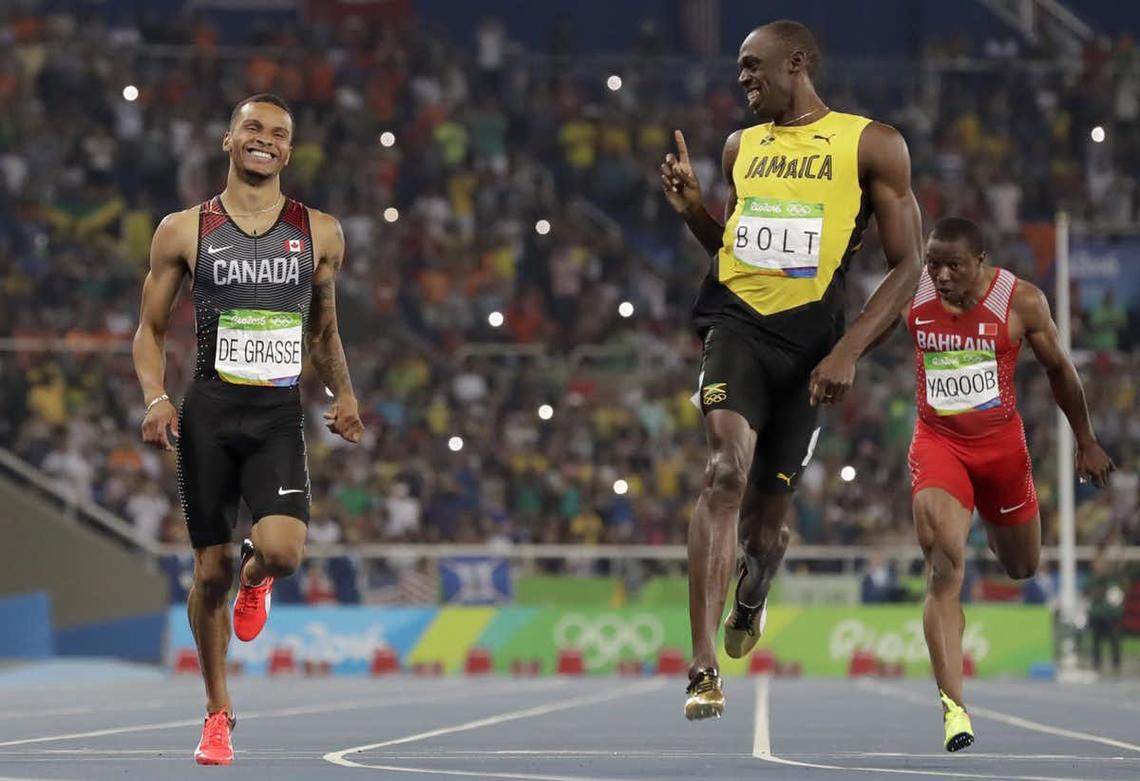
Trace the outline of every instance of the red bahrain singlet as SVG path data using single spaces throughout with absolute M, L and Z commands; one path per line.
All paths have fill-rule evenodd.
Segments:
M 958 314 L 949 312 L 941 302 L 932 280 L 924 273 L 907 317 L 916 352 L 918 418 L 908 456 L 914 494 L 933 487 L 949 492 L 968 510 L 976 509 L 988 523 L 1004 526 L 1025 523 L 1037 517 L 1038 505 L 1021 417 L 1017 414 L 1013 375 L 1021 341 L 1010 342 L 1008 324 L 1017 277 L 1008 271 L 998 269 L 984 297 L 968 311 Z
M 970 309 L 960 314 L 950 312 L 943 305 L 929 275 L 923 274 L 908 315 L 908 328 L 915 346 L 917 375 L 916 402 L 920 419 L 937 432 L 959 438 L 981 437 L 1002 428 L 1016 416 L 1016 399 L 1013 376 L 1021 341 L 1011 342 L 1007 323 L 1018 278 L 1009 271 L 998 269 L 984 297 Z

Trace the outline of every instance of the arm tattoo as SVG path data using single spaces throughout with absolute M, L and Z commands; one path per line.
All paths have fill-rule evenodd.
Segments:
M 314 291 L 311 315 L 311 326 L 310 355 L 314 366 L 321 380 L 337 398 L 345 394 L 352 394 L 352 387 L 342 343 L 338 332 L 335 299 L 335 278 L 317 285 Z

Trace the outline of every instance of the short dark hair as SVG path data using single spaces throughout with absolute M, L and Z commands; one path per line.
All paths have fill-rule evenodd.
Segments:
M 290 118 L 294 119 L 292 110 L 285 100 L 276 94 L 266 93 L 260 93 L 247 97 L 237 103 L 231 113 L 230 124 L 232 126 L 236 119 L 240 111 L 245 105 L 253 103 L 266 103 L 274 105 L 282 109 L 289 114 Z
M 953 216 L 941 218 L 935 225 L 929 238 L 944 241 L 953 241 L 964 239 L 973 254 L 977 255 L 985 251 L 985 244 L 981 229 L 977 224 L 967 218 Z
M 812 31 L 805 25 L 797 21 L 784 19 L 770 22 L 757 29 L 765 29 L 772 33 L 786 48 L 789 57 L 798 50 L 804 54 L 809 75 L 814 76 L 822 61 L 822 51 Z

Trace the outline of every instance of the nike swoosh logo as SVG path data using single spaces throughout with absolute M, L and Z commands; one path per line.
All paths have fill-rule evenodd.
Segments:
M 926 320 L 916 319 L 915 322 L 916 325 L 923 325 L 930 324 L 936 321 L 933 319 Z
M 207 248 L 207 254 L 212 255 L 232 248 L 233 245 L 227 245 L 227 246 L 216 248 L 209 246 Z
M 305 489 L 285 489 L 279 486 L 278 491 L 278 495 L 281 496 L 288 494 L 295 493 L 303 493 Z
M 1000 511 L 1003 515 L 1014 511 L 1020 508 L 1026 504 L 1028 500 L 1026 500 L 1021 503 L 1012 507 L 1007 508 L 1003 507 L 1000 508 Z

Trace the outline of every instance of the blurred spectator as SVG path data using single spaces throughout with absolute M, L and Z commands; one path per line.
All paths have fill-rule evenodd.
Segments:
M 1102 668 L 1102 643 L 1108 642 L 1113 673 L 1119 676 L 1121 669 L 1121 626 L 1127 580 L 1119 565 L 1106 558 L 1106 546 L 1102 545 L 1098 549 L 1086 588 L 1086 594 L 1089 601 L 1088 620 L 1088 629 L 1092 637 L 1092 659 L 1094 668 L 1099 672 Z
M 1085 313 L 1084 321 L 1083 340 L 1085 346 L 1090 349 L 1104 352 L 1117 350 L 1119 345 L 1119 332 L 1127 325 L 1128 315 L 1124 308 L 1117 304 L 1112 289 L 1107 289 L 1101 303 Z
M 875 551 L 868 560 L 861 584 L 862 603 L 881 603 L 902 601 L 905 597 L 905 592 L 899 585 L 896 571 L 894 565 L 886 561 L 882 553 Z
M 635 38 L 618 94 L 603 86 L 613 64 L 584 57 L 574 65 L 530 51 L 522 57 L 501 20 L 485 19 L 464 47 L 428 25 L 305 27 L 295 34 L 232 40 L 205 16 L 185 25 L 157 17 L 117 23 L 112 32 L 62 11 L 47 21 L 25 14 L 0 17 L 0 109 L 0 338 L 58 340 L 0 353 L 0 442 L 71 490 L 129 518 L 145 537 L 183 545 L 174 457 L 143 448 L 136 431 L 143 407 L 126 347 L 133 332 L 151 233 L 164 214 L 205 199 L 222 188 L 226 159 L 218 148 L 230 106 L 257 87 L 286 93 L 298 114 L 296 142 L 285 191 L 341 218 L 349 247 L 338 291 L 341 327 L 368 432 L 355 454 L 318 425 L 328 397 L 309 371 L 305 391 L 314 504 L 312 542 L 683 542 L 704 469 L 705 444 L 698 411 L 690 404 L 701 348 L 688 327 L 690 303 L 709 260 L 662 200 L 656 169 L 676 126 L 684 129 L 713 214 L 722 214 L 728 193 L 718 168 L 725 133 L 748 122 L 732 61 L 672 62 L 660 30 L 647 25 Z M 930 220 L 955 212 L 985 223 L 993 259 L 1040 283 L 1051 258 L 1052 215 L 1063 206 L 1086 228 L 1136 226 L 1140 59 L 1130 39 L 1087 60 L 1029 61 L 1006 41 L 994 41 L 973 68 L 855 69 L 829 68 L 820 88 L 834 107 L 894 119 L 909 137 L 917 196 Z M 792 527 L 802 544 L 875 544 L 913 541 L 906 463 L 914 405 L 913 350 L 900 332 L 860 365 L 856 385 L 841 407 L 823 413 L 824 433 L 796 498 Z M 1080 363 L 1094 424 L 1119 467 L 1110 496 L 1079 490 L 1078 539 L 1085 545 L 1115 528 L 1140 543 L 1137 491 L 1140 363 L 1135 302 L 1110 296 L 1084 314 L 1079 343 L 1099 354 Z M 1028 363 L 1018 372 L 1019 396 L 1039 488 L 1044 541 L 1056 542 L 1055 411 L 1045 374 Z M 185 292 L 172 321 L 167 386 L 177 397 L 190 377 L 194 317 Z M 874 227 L 848 266 L 849 311 L 857 311 L 884 273 Z M 1105 144 L 1088 141 L 1088 101 L 1104 104 Z M 971 55 L 969 40 L 935 41 L 930 53 L 963 60 Z M 573 49 L 573 31 L 560 24 L 550 44 L 563 54 Z M 414 567 L 399 576 L 427 591 L 431 576 Z M 122 99 L 127 74 L 137 74 L 138 100 Z M 397 572 L 365 573 L 395 589 Z M 634 316 L 618 317 L 617 304 L 629 300 Z M 859 476 L 850 483 L 837 476 L 846 464 Z M 612 491 L 618 477 L 630 486 L 623 498 Z M 107 34 L 119 45 L 89 45 Z
M 137 537 L 144 542 L 155 543 L 159 541 L 162 524 L 171 508 L 171 503 L 161 489 L 158 483 L 152 480 L 140 480 L 136 485 L 136 492 L 126 501 L 125 512 L 135 527 Z

